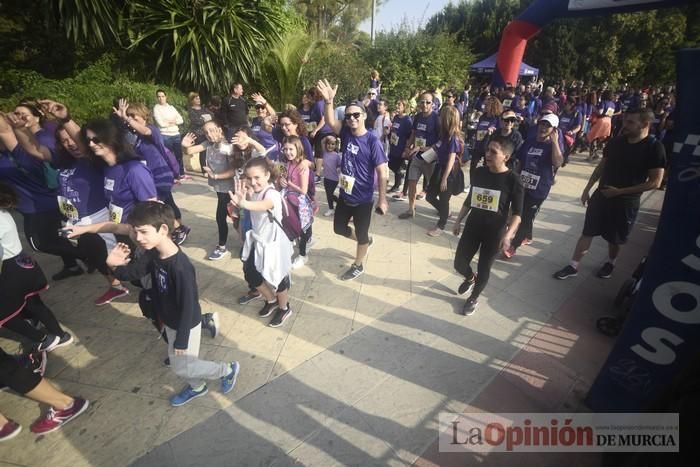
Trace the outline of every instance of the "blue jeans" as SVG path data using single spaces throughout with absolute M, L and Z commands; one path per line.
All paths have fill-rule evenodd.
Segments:
M 179 176 L 183 176 L 185 172 L 184 171 L 183 157 L 182 153 L 181 142 L 181 135 L 179 134 L 177 135 L 169 136 L 163 135 L 163 141 L 165 146 L 172 151 L 179 165 Z

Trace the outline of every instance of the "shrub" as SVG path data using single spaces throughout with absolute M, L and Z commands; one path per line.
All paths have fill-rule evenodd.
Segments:
M 72 77 L 60 80 L 49 79 L 33 71 L 13 69 L 5 71 L 0 77 L 0 109 L 7 111 L 12 110 L 19 100 L 25 97 L 40 99 L 48 98 L 64 103 L 69 107 L 72 117 L 81 124 L 92 118 L 107 117 L 112 111 L 112 102 L 115 97 L 122 96 L 133 102 L 144 102 L 150 109 L 156 102 L 155 94 L 157 89 L 164 89 L 168 96 L 168 102 L 176 107 L 186 120 L 187 116 L 187 97 L 175 88 L 150 82 L 139 82 L 115 71 L 115 58 L 107 53 L 95 62 Z

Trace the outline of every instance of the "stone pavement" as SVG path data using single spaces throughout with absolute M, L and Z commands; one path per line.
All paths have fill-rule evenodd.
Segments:
M 99 309 L 91 303 L 105 288 L 105 281 L 94 273 L 54 284 L 42 297 L 76 338 L 76 344 L 51 352 L 47 376 L 65 391 L 91 399 L 91 410 L 58 432 L 36 438 L 27 428 L 40 412 L 38 404 L 10 393 L 0 393 L 0 410 L 26 427 L 19 437 L 0 446 L 0 465 L 104 466 L 355 465 L 496 465 L 517 462 L 524 465 L 596 465 L 599 456 L 576 456 L 576 463 L 550 455 L 440 455 L 437 449 L 438 416 L 441 411 L 490 411 L 509 412 L 586 410 L 581 401 L 614 342 L 596 332 L 594 321 L 610 309 L 613 296 L 647 250 L 653 237 L 664 192 L 646 193 L 634 235 L 622 254 L 614 277 L 606 281 L 592 276 L 607 254 L 604 242 L 596 240 L 577 278 L 556 282 L 550 274 L 567 263 L 582 226 L 584 209 L 578 199 L 593 167 L 577 158 L 557 175 L 557 183 L 538 216 L 533 245 L 523 247 L 511 261 L 497 261 L 477 312 L 468 318 L 458 314 L 464 299 L 453 293 L 460 281 L 451 266 L 458 239 L 449 233 L 434 239 L 424 234 L 436 221 L 433 208 L 421 201 L 414 221 L 400 221 L 396 216 L 405 209 L 405 202 L 390 203 L 390 215 L 373 217 L 374 246 L 370 250 L 364 275 L 350 283 L 337 278 L 351 263 L 355 245 L 333 234 L 331 220 L 318 216 L 314 225 L 314 244 L 308 266 L 294 273 L 290 300 L 295 314 L 281 328 L 273 329 L 257 317 L 258 301 L 242 307 L 235 300 L 246 291 L 241 262 L 234 257 L 213 263 L 205 257 L 216 241 L 215 197 L 200 178 L 176 189 L 175 197 L 193 231 L 183 248 L 196 266 L 203 312 L 219 312 L 222 332 L 214 339 L 202 338 L 202 353 L 206 358 L 241 361 L 242 370 L 235 390 L 223 397 L 212 382 L 209 394 L 177 409 L 169 407 L 168 398 L 183 385 L 162 363 L 166 347 L 138 310 L 136 288 L 130 296 Z M 57 259 L 44 255 L 36 255 L 48 276 L 59 268 Z M 7 352 L 19 347 L 2 333 L 0 343 Z M 230 234 L 229 250 L 238 252 L 236 233 Z M 459 209 L 465 195 L 453 199 L 453 210 Z

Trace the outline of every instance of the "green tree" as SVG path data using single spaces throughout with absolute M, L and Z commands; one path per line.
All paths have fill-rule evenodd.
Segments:
M 346 40 L 354 36 L 360 23 L 371 16 L 372 0 L 293 0 L 292 4 L 306 19 L 309 31 L 316 37 L 322 39 Z M 376 4 L 377 9 L 385 0 L 377 0 Z
M 301 83 L 302 89 L 307 89 L 315 85 L 318 80 L 323 78 L 328 79 L 331 83 L 338 84 L 338 93 L 337 102 L 348 102 L 366 94 L 370 68 L 357 50 L 331 41 L 320 41 L 303 67 Z M 300 99 L 297 97 L 295 104 Z

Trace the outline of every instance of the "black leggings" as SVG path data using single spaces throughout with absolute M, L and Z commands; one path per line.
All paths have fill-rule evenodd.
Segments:
M 439 212 L 439 219 L 436 227 L 444 230 L 449 216 L 450 208 L 449 202 L 452 196 L 452 188 L 454 177 L 450 174 L 447 180 L 447 187 L 446 191 L 440 191 L 440 185 L 444 168 L 439 165 L 434 171 L 430 182 L 428 186 L 428 191 L 425 199 Z
M 225 246 L 227 242 L 229 228 L 228 230 L 227 217 L 228 215 L 227 206 L 230 201 L 230 197 L 228 193 L 223 193 L 217 192 L 217 200 L 216 219 L 218 230 L 218 246 Z
M 255 268 L 255 251 L 252 247 L 249 256 L 245 262 L 243 268 L 244 274 L 244 278 L 251 289 L 252 288 L 256 289 L 262 285 L 264 281 L 262 274 Z M 277 285 L 276 293 L 281 293 L 290 288 L 289 274 Z
M 467 220 L 467 224 L 458 244 L 457 250 L 455 255 L 454 264 L 455 269 L 468 280 L 472 277 L 473 271 L 470 264 L 475 254 L 479 251 L 479 256 L 477 268 L 477 279 L 471 297 L 477 299 L 488 283 L 491 268 L 495 260 L 501 245 L 501 240 L 503 236 L 502 230 L 495 232 L 491 229 L 485 229 L 481 226 L 470 226 Z
M 52 311 L 46 306 L 38 295 L 34 295 L 28 299 L 24 310 L 2 326 L 32 341 L 39 343 L 46 337 L 46 333 L 38 330 L 25 321 L 25 318 L 33 318 L 41 322 L 49 333 L 60 337 L 64 332 Z
M 181 212 L 179 208 L 176 204 L 171 191 L 158 191 L 157 194 L 158 199 L 164 203 L 172 208 L 174 213 L 175 219 L 180 220 L 182 216 L 181 217 Z
M 511 243 L 512 247 L 517 248 L 520 246 L 525 238 L 533 239 L 533 226 L 535 217 L 545 199 L 538 200 L 533 198 L 526 193 L 523 202 L 523 208 L 521 218 L 521 222 L 517 231 Z
M 104 240 L 100 235 L 93 233 L 87 233 L 82 235 L 78 238 L 77 253 L 79 258 L 87 263 L 90 268 L 96 269 L 102 274 L 106 276 L 112 273 L 111 269 L 106 265 L 106 261 L 108 254 L 106 244 Z
M 307 230 L 301 234 L 299 241 L 299 254 L 302 256 L 306 256 L 307 252 L 307 248 L 308 242 L 312 236 L 312 225 Z
M 329 205 L 329 209 L 334 209 L 334 203 L 338 202 L 338 197 L 333 194 L 339 182 L 338 180 L 333 180 L 326 178 L 323 179 L 328 205 Z
M 35 250 L 61 257 L 64 267 L 73 267 L 77 266 L 76 260 L 77 254 L 76 247 L 72 245 L 68 239 L 60 237 L 57 233 L 61 227 L 62 217 L 57 206 L 56 209 L 48 211 L 31 214 L 23 214 L 24 220 L 24 230 L 25 236 L 31 247 Z
M 0 383 L 10 388 L 20 394 L 25 394 L 35 389 L 42 380 L 42 376 L 23 366 L 12 356 L 0 349 Z

